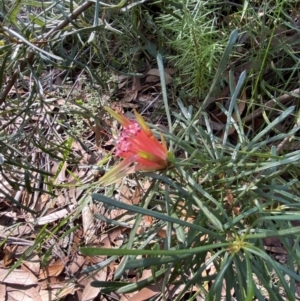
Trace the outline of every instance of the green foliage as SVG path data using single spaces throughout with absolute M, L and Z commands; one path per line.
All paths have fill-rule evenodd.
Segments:
M 218 30 L 216 24 L 217 20 L 216 15 L 217 10 L 211 7 L 216 3 L 213 1 L 195 1 L 179 1 L 183 6 L 178 9 L 174 9 L 172 15 L 167 13 L 161 15 L 157 18 L 161 28 L 161 32 L 165 40 L 165 44 L 168 49 L 168 54 L 166 57 L 178 70 L 178 76 L 176 84 L 183 90 L 186 97 L 192 97 L 197 96 L 203 97 L 208 89 L 215 73 L 229 36 L 229 32 Z
M 294 107 L 288 108 L 258 135 L 250 140 L 243 132 L 243 123 L 236 123 L 239 135 L 239 143 L 235 146 L 228 142 L 226 136 L 221 140 L 201 128 L 196 121 L 191 108 L 186 108 L 181 104 L 181 114 L 174 114 L 181 127 L 172 127 L 176 135 L 164 133 L 174 143 L 174 147 L 186 151 L 185 159 L 176 160 L 173 167 L 163 175 L 147 174 L 153 178 L 153 183 L 144 196 L 140 206 L 129 205 L 100 194 L 92 194 L 93 199 L 110 206 L 124 209 L 136 213 L 135 222 L 128 240 L 120 249 L 82 248 L 81 252 L 86 255 L 124 256 L 122 262 L 115 274 L 115 280 L 121 279 L 113 283 L 94 281 L 93 285 L 103 288 L 105 292 L 114 291 L 125 293 L 138 290 L 158 281 L 168 286 L 184 284 L 184 288 L 174 300 L 180 301 L 186 293 L 192 299 L 200 295 L 206 300 L 221 300 L 221 296 L 229 298 L 234 290 L 236 300 L 251 300 L 255 297 L 260 300 L 292 300 L 295 295 L 294 282 L 300 280 L 296 266 L 300 259 L 298 252 L 300 227 L 293 224 L 298 218 L 300 196 L 298 182 L 288 175 L 299 169 L 300 151 L 278 154 L 275 147 L 266 152 L 267 146 L 282 140 L 282 134 L 270 136 L 272 129 L 296 111 Z M 286 263 L 279 263 L 264 248 L 264 239 L 275 237 L 282 243 L 289 259 Z M 153 272 L 151 277 L 133 284 L 123 282 L 122 277 L 126 269 L 144 269 L 150 266 Z M 140 223 L 140 218 L 145 215 L 158 219 L 158 224 L 153 224 L 144 234 L 136 235 L 136 230 Z M 232 114 L 237 112 L 236 100 L 233 94 L 232 102 L 233 112 L 226 111 L 228 120 L 232 120 Z M 162 239 L 158 234 L 161 228 L 170 229 L 172 234 Z M 294 129 L 285 134 L 291 137 L 299 130 L 300 126 L 296 125 Z M 206 276 L 202 273 L 210 266 L 213 273 Z M 194 284 L 200 290 L 196 293 L 190 293 Z M 161 208 L 156 211 L 151 208 Z M 208 291 L 206 284 L 211 287 Z M 155 246 L 161 246 L 158 250 Z

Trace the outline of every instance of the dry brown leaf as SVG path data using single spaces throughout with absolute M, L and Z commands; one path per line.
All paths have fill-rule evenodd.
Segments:
M 71 202 L 75 207 L 78 203 L 78 198 L 81 194 L 83 191 L 84 190 L 80 187 L 81 188 L 76 187 L 78 188 L 69 188 L 66 192 L 67 198 L 65 199 L 71 201 Z
M 76 288 L 76 287 L 75 283 L 67 283 L 66 285 L 61 288 L 63 289 L 60 289 L 56 296 L 60 299 L 70 294 L 74 294 L 79 288 Z
M 74 205 L 70 205 L 66 208 L 62 209 L 47 215 L 37 219 L 36 224 L 39 225 L 44 225 L 66 217 L 73 209 L 74 207 Z M 35 220 L 29 219 L 29 221 L 33 222 Z
M 128 83 L 129 76 L 123 75 L 114 75 L 113 77 L 116 82 L 118 82 L 118 88 L 121 89 Z M 107 96 L 108 99 L 110 99 L 110 96 Z
M 124 243 L 125 238 L 124 235 L 120 234 L 122 235 L 120 235 L 115 239 L 113 247 L 121 247 Z
M 8 95 L 11 96 L 15 94 L 16 92 L 20 95 L 22 95 L 26 93 L 27 93 L 23 88 L 19 88 L 17 89 L 14 87 L 12 87 L 9 92 Z
M 146 77 L 145 82 L 148 83 L 157 83 L 159 81 L 159 77 L 158 77 L 154 75 L 150 75 Z
M 4 264 L 5 267 L 9 266 L 12 262 L 13 264 L 15 254 L 17 247 L 17 245 L 11 247 L 10 246 L 6 246 L 4 249 L 4 256 L 3 260 Z
M 62 98 L 56 100 L 57 104 L 61 106 L 65 105 L 66 101 L 66 99 Z M 49 93 L 50 95 L 52 94 L 50 93 Z
M 140 102 L 138 103 L 149 103 L 155 100 L 156 99 L 152 94 L 148 95 L 150 94 L 145 94 L 149 88 L 149 86 L 148 84 L 145 88 L 146 91 L 143 91 L 143 93 L 139 95 L 138 101 Z
M 83 207 L 82 212 L 82 220 L 83 230 L 85 242 L 87 244 L 91 242 L 94 238 L 95 237 L 96 229 L 94 223 L 94 215 L 89 205 L 87 205 Z
M 150 227 L 153 223 L 153 218 L 149 216 L 143 216 L 142 219 L 141 223 L 140 223 L 138 228 L 137 229 L 136 233 L 138 234 L 142 234 L 146 231 L 144 230 Z
M 0 284 L 0 300 L 6 300 L 6 285 L 4 284 Z
M 102 140 L 103 140 L 102 126 L 100 126 L 97 122 L 93 129 L 95 134 L 95 142 L 97 147 L 100 148 Z
M 86 257 L 82 255 L 81 255 L 76 252 L 76 253 L 73 257 L 71 262 L 68 267 L 70 273 L 74 274 L 73 275 L 79 271 L 82 267 L 86 261 Z
M 121 235 L 122 231 L 122 229 L 121 228 L 117 228 L 111 232 L 107 233 L 102 236 L 101 235 L 101 239 L 100 243 L 101 247 L 105 248 L 109 248 L 115 245 L 114 243 L 115 239 L 119 237 Z
M 160 230 L 157 234 L 157 237 L 162 238 L 166 238 L 166 233 L 167 233 L 165 229 Z
M 224 201 L 228 203 L 231 207 L 233 205 L 234 201 L 234 195 L 233 195 L 231 190 L 230 189 L 227 191 L 227 195 L 224 197 Z M 238 205 L 234 205 L 232 208 L 232 211 L 237 215 L 241 214 L 240 213 L 240 207 Z
M 132 90 L 136 91 L 140 91 L 142 87 L 140 80 L 140 78 L 138 77 L 133 77 L 133 79 Z
M 152 276 L 153 275 L 153 271 L 150 269 L 145 269 L 142 271 L 142 275 L 141 277 L 136 277 L 136 281 L 140 281 L 148 278 Z M 136 275 L 138 276 L 138 274 Z
M 37 200 L 36 204 L 34 206 L 34 210 L 38 212 L 42 211 L 47 203 L 48 203 L 49 199 L 50 199 L 49 194 L 41 194 Z
M 23 205 L 28 206 L 30 205 L 31 200 L 31 196 L 32 196 L 30 192 L 28 190 L 24 190 L 22 195 L 21 202 Z M 31 181 L 30 185 L 31 183 L 30 187 L 32 187 L 33 186 Z
M 57 162 L 53 167 L 51 171 L 52 171 L 52 173 L 56 174 L 56 172 L 58 169 L 59 168 L 61 168 L 61 171 L 60 169 L 59 173 L 56 178 L 54 182 L 54 184 L 59 184 L 65 181 L 66 181 L 65 171 L 66 171 L 67 166 L 67 162 L 64 162 L 62 167 L 61 167 L 59 163 L 58 165 Z M 55 172 L 53 172 L 54 170 Z
M 75 247 L 81 243 L 83 238 L 83 231 L 81 229 L 77 229 L 74 234 L 74 239 L 73 241 L 75 245 Z M 76 249 L 77 251 L 77 248 Z
M 134 191 L 125 185 L 120 185 L 122 186 L 118 187 L 119 193 L 115 195 L 116 199 L 120 200 L 122 202 L 127 204 L 131 204 L 138 203 L 140 200 L 140 196 L 139 189 L 135 190 Z M 110 219 L 118 219 L 119 215 L 123 215 L 121 219 L 118 220 L 122 221 L 126 221 L 128 224 L 132 224 L 136 221 L 135 220 L 134 218 L 135 214 L 123 209 L 113 209 L 106 212 L 105 216 Z M 127 212 L 126 216 L 124 214 Z
M 132 204 L 135 205 L 139 204 L 141 200 L 141 191 L 140 187 L 136 186 L 138 187 L 135 187 L 135 190 L 132 197 Z
M 154 69 L 150 69 L 146 74 L 150 76 L 156 76 L 158 79 L 158 81 L 160 76 L 159 72 L 159 69 L 153 68 Z M 164 70 L 165 80 L 166 84 L 167 84 L 171 83 L 172 79 L 171 75 L 167 72 L 165 71 L 167 70 Z M 148 76 L 146 79 L 146 83 L 147 81 Z
M 72 143 L 71 148 L 76 151 L 79 152 L 85 152 L 82 147 L 82 146 L 78 141 L 74 140 Z
M 217 270 L 213 262 L 212 262 L 205 268 L 207 269 L 203 271 L 202 274 L 204 277 L 208 276 L 212 276 L 216 274 L 217 272 Z M 208 261 L 211 257 L 211 253 L 209 251 L 206 256 L 206 260 Z M 209 289 L 209 284 L 208 282 L 205 284 L 205 288 L 208 289 Z
M 131 204 L 132 204 L 133 192 L 131 188 L 130 188 L 126 185 L 122 185 L 122 186 L 118 188 L 119 194 L 116 194 L 116 198 L 118 198 L 122 203 Z
M 30 285 L 36 285 L 37 283 L 37 279 L 32 273 L 25 271 L 14 269 L 10 274 L 8 269 L 0 269 L 0 281 L 7 284 L 15 284 L 27 286 Z
M 129 294 L 125 294 L 121 295 L 121 297 L 119 301 L 126 301 L 131 300 L 129 299 L 137 293 L 127 293 Z
M 38 285 L 39 283 L 39 288 L 42 290 L 46 290 L 50 288 L 53 289 L 61 289 L 66 286 L 67 282 L 65 278 L 63 276 L 59 276 L 57 277 L 48 277 L 48 278 L 43 280 L 39 280 Z
M 28 260 L 22 262 L 22 269 L 32 273 L 36 276 L 38 276 L 40 271 L 40 259 L 38 255 L 36 255 L 34 256 Z
M 122 215 L 122 219 L 121 219 L 122 221 L 127 220 L 131 219 L 130 218 L 130 216 L 134 216 L 134 214 L 123 215 L 127 212 L 126 211 L 125 209 L 110 209 L 112 210 L 108 210 L 105 214 L 105 218 L 106 216 L 107 218 L 117 220 L 120 215 Z
M 272 247 L 264 246 L 264 249 L 268 251 L 273 253 L 280 254 L 288 255 L 290 253 L 283 247 Z
M 46 267 L 41 270 L 39 274 L 39 279 L 45 279 L 52 276 L 59 276 L 62 271 L 63 271 L 64 267 L 64 265 L 60 259 L 58 259 L 58 260 Z
M 234 200 L 234 194 L 233 196 L 232 191 L 233 190 L 229 189 L 227 191 L 226 197 L 224 197 L 224 201 L 227 201 L 229 205 L 232 205 Z
M 42 301 L 42 299 L 38 291 L 35 287 L 25 288 L 24 287 L 15 285 L 16 286 L 7 286 L 7 292 L 8 298 L 12 299 L 10 300 L 21 301 L 19 300 L 26 301 Z
M 288 253 L 288 252 L 284 246 L 282 245 L 281 240 L 277 237 L 267 237 L 269 238 L 264 238 L 264 246 L 265 250 L 266 250 L 273 253 L 287 255 Z
M 174 68 L 164 68 L 164 71 L 170 75 L 171 75 L 171 76 L 175 74 L 177 70 Z
M 53 301 L 58 300 L 58 297 L 57 296 L 60 290 L 61 289 L 53 289 L 49 290 L 40 290 L 40 292 L 39 292 L 42 299 L 42 301 Z
M 160 287 L 156 284 L 148 287 L 146 287 L 141 290 L 136 294 L 129 299 L 127 300 L 130 301 L 142 301 L 147 300 L 152 297 L 162 292 L 161 287 Z
M 132 101 L 136 99 L 138 94 L 139 93 L 135 90 L 129 90 L 131 91 L 127 91 L 125 95 L 123 95 L 125 96 L 121 98 L 120 102 L 123 103 L 127 103 Z
M 99 287 L 94 287 L 90 285 L 92 281 L 106 281 L 107 277 L 107 267 L 101 269 L 96 275 L 87 279 L 84 284 L 85 286 L 82 294 L 81 301 L 92 301 L 98 295 L 100 291 Z

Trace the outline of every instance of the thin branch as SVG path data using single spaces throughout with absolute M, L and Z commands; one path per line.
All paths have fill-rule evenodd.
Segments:
M 295 94 L 299 95 L 300 97 L 300 88 L 297 88 L 289 93 L 284 94 L 276 99 L 272 99 L 263 104 L 265 110 L 269 110 L 275 106 L 279 103 L 283 104 L 293 99 L 294 98 L 296 98 Z M 247 116 L 243 118 L 243 122 L 245 123 L 250 121 L 262 115 L 262 110 L 263 109 L 259 108 Z
M 28 64 L 32 64 L 34 60 L 35 54 L 34 52 L 30 52 L 27 58 L 20 63 L 20 66 L 18 70 L 14 72 L 11 78 L 0 95 L 0 106 L 4 103 L 7 96 L 13 86 L 18 78 L 19 73 L 23 71 L 27 65 Z M 62 29 L 67 26 L 70 22 L 70 21 L 75 19 L 95 3 L 87 1 L 79 7 L 65 19 L 61 22 L 55 27 L 46 34 L 43 38 L 43 40 L 47 40 L 53 36 L 56 32 Z

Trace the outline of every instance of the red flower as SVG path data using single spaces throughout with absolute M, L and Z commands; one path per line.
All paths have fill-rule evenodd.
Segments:
M 107 185 L 114 182 L 127 174 L 137 171 L 152 171 L 165 169 L 168 165 L 168 152 L 166 142 L 161 134 L 161 144 L 156 138 L 140 114 L 134 111 L 137 120 L 129 120 L 123 115 L 119 114 L 107 107 L 105 108 L 116 120 L 120 122 L 123 127 L 123 131 L 117 141 L 116 152 L 116 156 L 124 158 L 122 162 L 116 166 L 101 178 L 100 182 Z

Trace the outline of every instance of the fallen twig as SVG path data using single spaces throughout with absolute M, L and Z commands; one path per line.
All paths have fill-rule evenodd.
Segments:
M 300 96 L 300 88 L 298 88 L 288 93 L 290 94 L 285 94 L 279 97 L 275 100 L 276 99 L 272 99 L 266 102 L 263 106 L 265 110 L 269 110 L 275 106 L 279 103 L 283 104 L 291 100 L 297 96 L 292 94 L 296 94 Z M 260 108 L 243 118 L 243 122 L 246 123 L 262 115 L 263 110 Z

